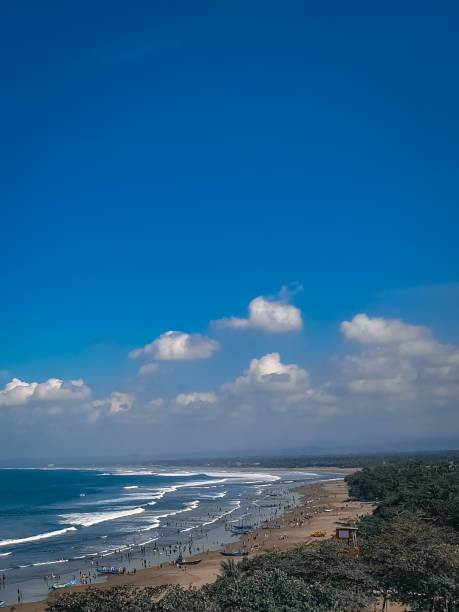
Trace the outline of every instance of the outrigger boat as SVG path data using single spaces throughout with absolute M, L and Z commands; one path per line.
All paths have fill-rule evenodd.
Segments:
M 0 608 L 2 608 L 6 607 L 6 603 L 4 601 L 0 601 Z
M 78 580 L 76 578 L 71 581 L 65 584 L 57 584 L 51 585 L 49 586 L 49 590 L 56 590 L 62 588 L 69 587 L 77 583 Z
M 178 565 L 185 566 L 192 565 L 196 565 L 202 562 L 200 561 L 202 560 L 188 561 L 187 561 L 181 558 L 179 558 L 174 562 Z
M 248 554 L 248 552 L 239 551 L 233 552 L 231 552 L 221 551 L 221 554 L 225 556 L 233 556 L 237 557 L 242 556 L 247 556 Z
M 233 525 L 232 533 L 236 535 L 246 535 L 246 534 L 251 532 L 253 528 L 253 525 Z
M 102 568 L 97 567 L 96 570 L 99 574 L 116 574 L 114 575 L 124 574 L 124 569 L 122 568 L 110 567 L 111 568 L 104 567 L 100 567 Z

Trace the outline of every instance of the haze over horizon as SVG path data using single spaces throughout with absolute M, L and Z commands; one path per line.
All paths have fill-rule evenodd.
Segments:
M 369 3 L 249 2 L 243 3 L 123 2 L 31 3 L 3 6 L 0 24 L 1 67 L 3 128 L 0 245 L 3 287 L 0 303 L 0 460 L 138 455 L 155 457 L 282 452 L 316 449 L 368 451 L 459 448 L 459 217 L 457 175 L 459 156 L 458 6 L 450 2 L 385 3 L 383 15 Z

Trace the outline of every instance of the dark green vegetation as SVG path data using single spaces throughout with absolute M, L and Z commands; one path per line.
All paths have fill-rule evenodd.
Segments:
M 241 468 L 254 468 L 258 467 L 269 468 L 279 468 L 283 469 L 303 467 L 336 467 L 345 468 L 356 467 L 360 468 L 380 465 L 386 462 L 397 462 L 410 460 L 418 462 L 433 463 L 453 461 L 459 462 L 459 450 L 445 450 L 443 451 L 433 451 L 394 453 L 356 454 L 334 455 L 310 455 L 286 456 L 275 456 L 219 458 L 203 458 L 183 460 L 167 460 L 161 461 L 161 465 L 182 466 Z
M 454 611 L 459 610 L 459 466 L 452 463 L 433 463 L 409 461 L 384 464 L 364 469 L 346 478 L 352 498 L 378 501 L 377 506 L 373 514 L 362 519 L 359 524 L 359 534 L 362 560 L 374 577 L 379 590 L 382 596 L 410 606 L 412 610 L 437 610 Z
M 92 589 L 76 594 L 65 594 L 48 608 L 50 612 L 111 612 L 117 610 L 128 612 L 166 611 L 227 612 L 259 611 L 268 612 L 357 611 L 367 609 L 378 601 L 378 609 L 389 600 L 400 602 L 414 611 L 459 612 L 459 467 L 452 462 L 432 462 L 411 460 L 377 464 L 347 477 L 351 498 L 378 501 L 374 515 L 363 518 L 359 524 L 360 555 L 357 559 L 354 549 L 345 543 L 330 540 L 283 553 L 269 553 L 237 564 L 232 561 L 223 564 L 223 572 L 216 582 L 198 589 L 185 590 L 177 586 L 146 589 L 121 587 L 104 590 Z
M 411 461 L 382 464 L 367 468 L 346 477 L 352 499 L 364 499 L 379 502 L 376 511 L 361 522 L 360 531 L 371 532 L 379 531 L 384 524 L 397 518 L 417 519 L 436 525 L 452 527 L 459 531 L 459 477 L 458 466 L 451 462 L 436 463 L 430 462 Z

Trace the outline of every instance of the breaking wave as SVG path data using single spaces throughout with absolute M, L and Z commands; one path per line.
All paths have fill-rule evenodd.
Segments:
M 59 522 L 62 524 L 79 525 L 84 527 L 88 527 L 94 525 L 107 521 L 114 520 L 125 517 L 143 513 L 145 509 L 140 507 L 122 511 L 87 513 L 76 513 L 63 515 L 59 515 L 62 520 Z
M 75 526 L 63 529 L 54 531 L 40 534 L 24 538 L 16 539 L 9 539 L 0 541 L 0 547 L 21 544 L 36 541 L 43 539 L 55 537 L 62 535 L 70 531 L 74 531 L 76 530 Z

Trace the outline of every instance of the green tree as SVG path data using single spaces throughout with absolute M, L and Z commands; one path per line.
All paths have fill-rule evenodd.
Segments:
M 459 565 L 457 533 L 451 529 L 443 528 L 421 522 L 397 521 L 379 535 L 362 544 L 362 558 L 368 564 L 385 599 L 395 600 L 408 605 L 415 611 L 450 611 L 457 610 L 459 605 Z

